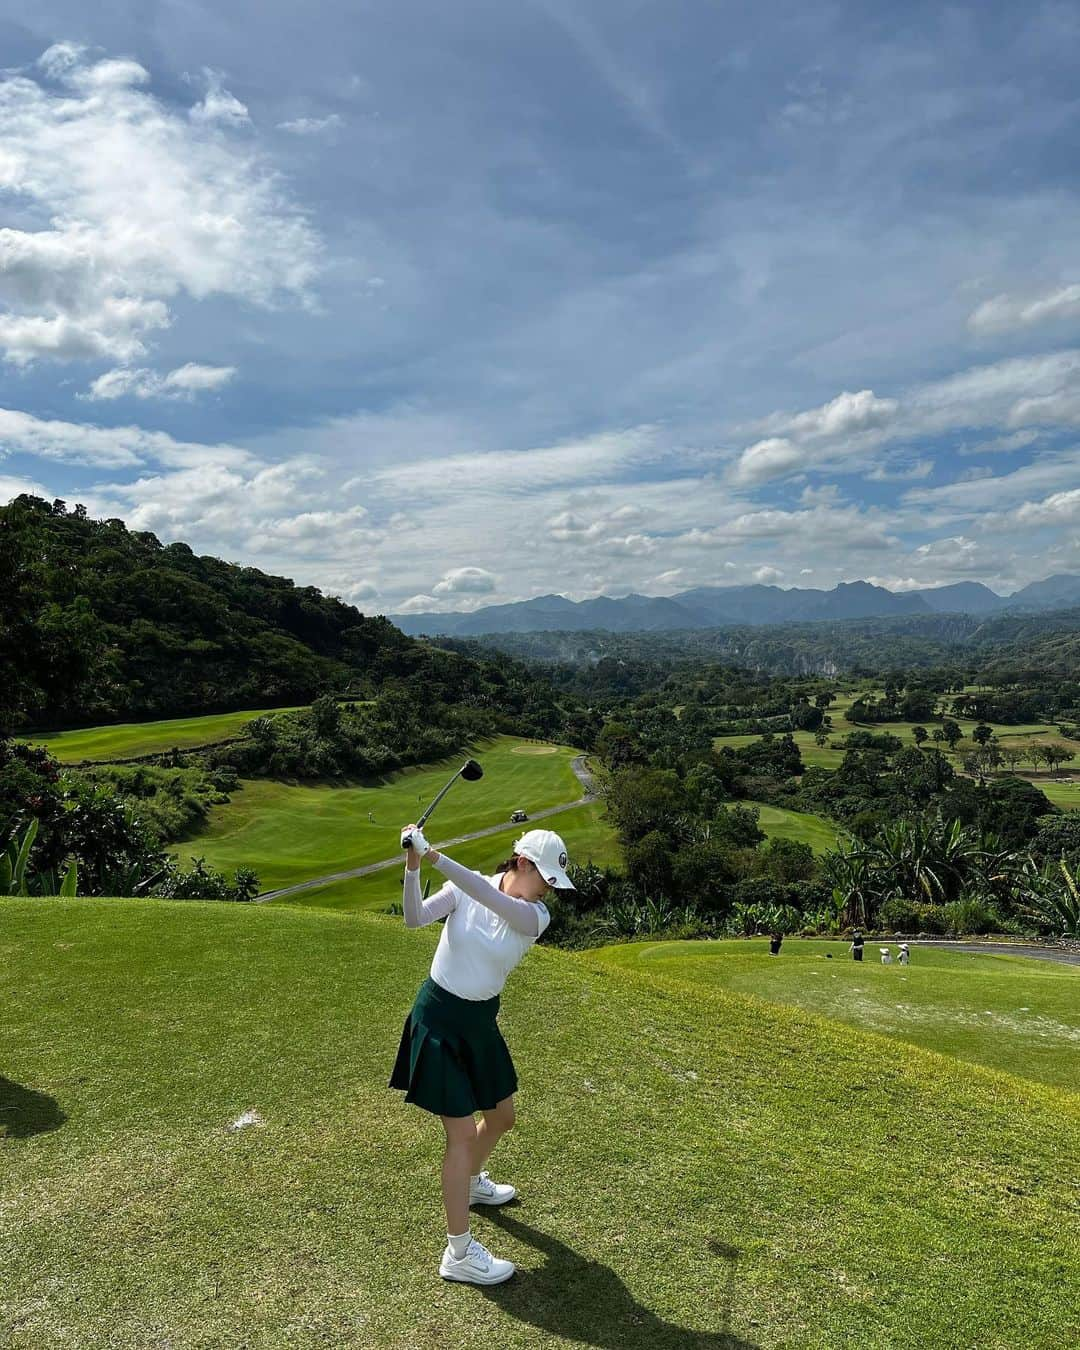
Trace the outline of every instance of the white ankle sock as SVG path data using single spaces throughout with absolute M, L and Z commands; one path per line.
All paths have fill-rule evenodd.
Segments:
M 460 1260 L 464 1257 L 472 1237 L 471 1230 L 467 1229 L 462 1235 L 455 1235 L 447 1234 L 452 1253 L 455 1259 Z

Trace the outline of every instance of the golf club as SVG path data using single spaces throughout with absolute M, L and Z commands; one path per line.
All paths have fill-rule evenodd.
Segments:
M 477 761 L 470 759 L 462 767 L 440 791 L 417 822 L 417 828 L 422 829 L 435 807 L 459 776 L 469 781 L 475 781 L 483 776 L 483 770 Z M 402 848 L 407 849 L 411 844 L 411 835 L 402 835 Z

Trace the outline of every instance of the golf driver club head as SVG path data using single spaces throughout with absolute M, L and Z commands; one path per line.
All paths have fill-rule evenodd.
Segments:
M 464 778 L 469 781 L 475 781 L 483 776 L 483 769 L 476 760 L 470 758 L 436 796 L 421 817 L 417 823 L 420 830 L 425 825 L 436 805 L 459 777 Z M 402 836 L 402 847 L 407 849 L 411 842 L 411 836 Z

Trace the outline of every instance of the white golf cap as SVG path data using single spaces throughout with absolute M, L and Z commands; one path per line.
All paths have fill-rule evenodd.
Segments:
M 543 829 L 534 829 L 523 834 L 513 845 L 513 852 L 531 860 L 548 883 L 559 889 L 573 889 L 573 884 L 564 869 L 569 861 L 565 844 L 561 837 L 552 831 Z

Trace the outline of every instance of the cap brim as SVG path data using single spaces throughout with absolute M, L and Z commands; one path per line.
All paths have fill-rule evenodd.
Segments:
M 544 878 L 548 883 L 557 889 L 561 890 L 565 889 L 570 891 L 574 889 L 573 883 L 564 871 L 557 867 L 552 875 L 545 875 Z

